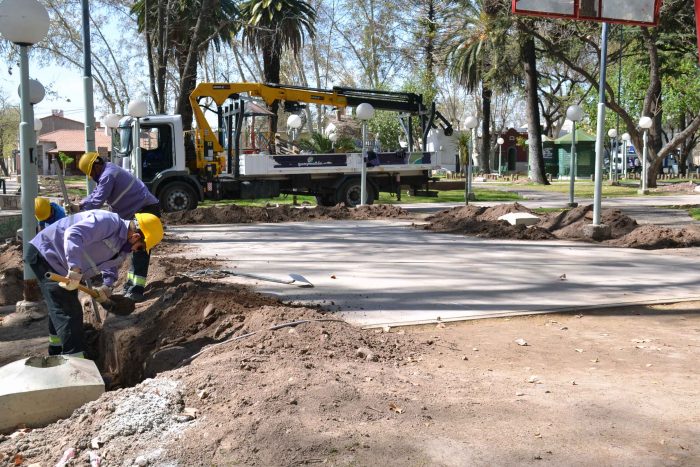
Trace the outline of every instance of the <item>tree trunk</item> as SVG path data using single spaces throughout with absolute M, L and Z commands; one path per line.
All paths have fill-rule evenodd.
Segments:
M 479 155 L 479 168 L 485 173 L 490 173 L 490 157 L 491 149 L 490 145 L 491 137 L 490 133 L 491 111 L 491 106 L 492 90 L 482 82 L 482 134 L 481 147 Z
M 180 92 L 177 102 L 175 111 L 182 116 L 183 130 L 190 130 L 192 126 L 193 111 L 189 103 L 189 96 L 196 85 L 198 58 L 200 51 L 200 47 L 205 38 L 204 29 L 204 24 L 211 19 L 212 12 L 214 11 L 215 0 L 202 0 L 201 7 L 188 50 L 185 62 L 181 69 L 180 82 Z
M 522 49 L 522 60 L 526 78 L 528 133 L 529 163 L 530 167 L 530 177 L 533 182 L 540 184 L 549 185 L 545 172 L 545 167 L 542 146 L 542 139 L 538 99 L 538 81 L 536 65 L 536 53 L 534 39 L 530 34 L 526 34 Z
M 263 71 L 265 82 L 270 83 L 279 84 L 280 77 L 281 46 L 271 37 L 268 42 L 269 46 L 262 48 L 263 62 Z M 273 142 L 278 126 L 278 119 L 279 101 L 275 100 L 270 106 L 270 110 L 273 114 L 270 118 L 270 141 Z

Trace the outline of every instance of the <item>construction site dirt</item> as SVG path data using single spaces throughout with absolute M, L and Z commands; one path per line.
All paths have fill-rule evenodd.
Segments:
M 179 258 L 188 242 L 168 235 L 152 258 L 146 300 L 129 316 L 108 315 L 102 327 L 88 320 L 90 352 L 113 389 L 77 411 L 69 418 L 38 429 L 21 429 L 0 437 L 0 465 L 55 465 L 68 449 L 74 448 L 78 465 L 98 456 L 102 465 L 290 465 L 324 463 L 335 465 L 523 465 L 540 464 L 693 465 L 700 461 L 700 452 L 694 442 L 700 434 L 695 392 L 700 378 L 695 370 L 700 352 L 700 303 L 693 302 L 673 305 L 632 307 L 580 314 L 553 314 L 405 328 L 363 330 L 336 320 L 334 314 L 264 296 L 245 286 L 190 279 L 180 273 L 214 266 L 208 261 Z M 544 238 L 559 237 L 578 223 L 590 223 L 590 206 L 564 213 L 547 213 L 536 228 L 513 228 L 496 218 L 523 206 L 505 205 L 495 208 L 464 207 L 446 211 L 427 220 L 436 232 L 469 233 L 469 224 L 485 224 L 484 235 L 499 238 L 521 238 L 517 232 L 538 232 Z M 0 365 L 44 349 L 46 319 L 0 329 Z M 662 231 L 669 245 L 693 246 L 695 240 L 666 227 L 640 226 L 618 211 L 605 212 L 603 219 L 614 227 L 612 245 L 636 232 L 638 245 L 652 246 L 660 236 L 642 232 Z M 303 208 L 226 208 L 243 222 L 278 222 L 293 220 L 260 211 L 292 212 L 291 217 Z M 410 217 L 407 212 L 393 206 L 385 217 Z M 366 207 L 373 217 L 383 218 L 377 207 Z M 212 213 L 202 212 L 205 223 L 212 223 Z

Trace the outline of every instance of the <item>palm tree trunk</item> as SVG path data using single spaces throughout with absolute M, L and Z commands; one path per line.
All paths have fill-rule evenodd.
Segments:
M 542 146 L 542 133 L 540 123 L 540 119 L 538 99 L 538 81 L 536 63 L 536 55 L 534 39 L 531 35 L 527 34 L 522 47 L 522 57 L 523 65 L 526 76 L 527 109 L 528 125 L 528 140 L 529 154 L 530 176 L 533 182 L 546 185 L 549 183 L 546 177 L 544 160 Z
M 481 149 L 479 155 L 479 168 L 485 173 L 490 173 L 490 145 L 491 137 L 490 133 L 491 111 L 491 100 L 493 92 L 488 86 L 482 83 L 482 132 Z

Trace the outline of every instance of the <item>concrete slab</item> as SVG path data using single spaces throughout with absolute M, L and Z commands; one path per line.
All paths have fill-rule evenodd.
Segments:
M 336 221 L 245 225 L 191 225 L 169 227 L 170 232 L 186 235 L 195 250 L 184 254 L 188 257 L 205 257 L 218 261 L 223 269 L 237 266 L 239 271 L 282 276 L 298 272 L 315 284 L 315 288 L 307 289 L 235 278 L 230 281 L 255 284 L 258 291 L 276 295 L 285 300 L 321 305 L 332 311 L 339 307 L 344 318 L 361 326 L 401 325 L 575 309 L 579 308 L 700 299 L 700 271 L 697 267 L 697 249 L 647 251 L 599 246 L 580 242 L 493 240 L 433 233 L 412 228 L 407 221 Z
M 104 383 L 94 362 L 90 360 L 63 356 L 38 356 L 16 361 L 0 368 L 0 432 L 12 431 L 17 425 L 22 424 L 32 427 L 40 427 L 71 415 L 75 409 L 90 401 L 95 400 L 105 391 Z
M 540 222 L 540 218 L 535 215 L 523 212 L 513 212 L 515 213 L 510 213 L 500 216 L 497 220 L 504 220 L 512 225 L 534 225 Z

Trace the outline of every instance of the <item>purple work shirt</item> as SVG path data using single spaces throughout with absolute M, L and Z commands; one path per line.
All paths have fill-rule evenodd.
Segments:
M 129 221 L 121 219 L 118 214 L 102 210 L 92 210 L 83 212 L 61 219 L 38 233 L 30 243 L 35 246 L 54 271 L 65 276 L 72 267 L 80 268 L 84 277 L 90 278 L 102 272 L 105 285 L 112 286 L 116 280 L 119 266 L 131 252 L 131 246 L 127 239 Z
M 91 194 L 80 203 L 80 210 L 100 209 L 106 204 L 110 206 L 112 211 L 118 214 L 123 219 L 129 220 L 143 207 L 157 204 L 158 200 L 148 189 L 143 182 L 135 177 L 129 172 L 110 162 L 106 162 L 104 170 L 100 176 L 96 187 Z

